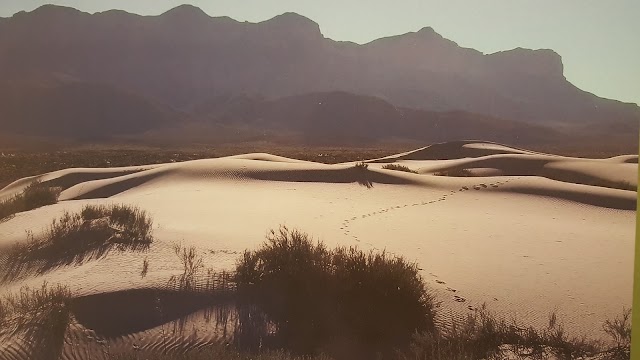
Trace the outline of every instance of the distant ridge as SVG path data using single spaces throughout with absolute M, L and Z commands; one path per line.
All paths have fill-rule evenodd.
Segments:
M 31 12 L 21 12 L 0 21 L 0 72 L 0 92 L 9 92 L 23 81 L 56 76 L 75 79 L 84 84 L 99 84 L 136 97 L 141 101 L 161 107 L 182 117 L 190 117 L 195 109 L 221 96 L 242 97 L 247 95 L 277 104 L 280 99 L 320 93 L 346 93 L 376 97 L 403 110 L 404 117 L 412 109 L 451 114 L 441 119 L 451 126 L 458 121 L 468 129 L 492 129 L 487 127 L 469 125 L 468 119 L 501 119 L 572 132 L 588 131 L 610 135 L 637 131 L 640 123 L 640 108 L 636 105 L 601 98 L 577 88 L 564 77 L 562 57 L 551 49 L 531 50 L 521 48 L 489 54 L 462 47 L 427 26 L 415 32 L 378 39 L 362 45 L 324 38 L 318 24 L 303 16 L 293 13 L 286 13 L 258 23 L 239 22 L 227 17 L 211 17 L 195 6 L 182 5 L 157 16 L 140 16 L 117 10 L 91 14 L 65 7 L 46 5 Z M 408 125 L 407 120 L 395 120 L 393 128 L 396 133 L 414 133 L 421 125 Z M 356 97 L 345 97 L 357 102 L 341 106 L 342 125 L 347 129 L 355 126 L 343 115 L 359 104 Z M 281 122 L 293 130 L 303 127 L 292 118 Z M 509 136 L 528 137 L 516 131 L 521 125 L 514 126 Z M 0 125 L 0 131 L 10 130 L 5 119 Z M 145 122 L 153 130 L 155 122 Z M 91 112 L 82 115 L 91 118 Z

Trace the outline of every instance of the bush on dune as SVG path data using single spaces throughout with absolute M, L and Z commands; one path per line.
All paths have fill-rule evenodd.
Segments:
M 405 166 L 397 164 L 387 164 L 382 167 L 384 169 L 399 171 L 407 172 L 417 174 L 417 171 L 411 169 Z
M 467 169 L 453 168 L 451 169 L 445 170 L 434 173 L 433 175 L 438 176 L 460 177 L 470 177 L 474 176 L 472 172 Z
M 603 359 L 618 360 L 629 359 L 631 326 L 629 310 L 624 310 L 623 315 L 611 320 L 605 320 L 604 329 L 617 344 L 612 347 L 605 347 L 601 341 L 589 341 L 583 337 L 569 337 L 554 312 L 550 314 L 547 327 L 542 329 L 524 326 L 498 318 L 483 306 L 468 316 L 462 324 L 458 324 L 448 331 L 441 329 L 433 333 L 416 334 L 408 350 L 398 353 L 398 360 L 425 360 L 436 359 L 461 360 L 518 358 L 531 359 Z
M 46 282 L 39 288 L 22 287 L 17 295 L 8 294 L 0 302 L 0 324 L 3 329 L 7 329 L 13 334 L 18 334 L 33 346 L 31 357 L 39 359 L 58 359 L 62 351 L 65 333 L 71 321 L 71 313 L 69 303 L 72 294 L 67 287 L 59 285 L 51 288 Z
M 256 305 L 265 314 L 265 320 L 274 323 L 276 330 L 274 336 L 257 334 L 276 346 L 285 346 L 297 353 L 313 353 L 322 350 L 342 357 L 365 358 L 407 346 L 414 332 L 428 332 L 434 329 L 434 304 L 415 265 L 407 262 L 402 258 L 381 254 L 367 254 L 354 248 L 329 250 L 322 243 L 314 243 L 305 233 L 281 227 L 279 231 L 271 231 L 267 243 L 257 250 L 245 252 L 237 266 L 236 281 L 241 296 Z
M 6 220 L 15 214 L 21 212 L 32 210 L 40 207 L 57 203 L 60 192 L 60 188 L 48 187 L 39 182 L 33 182 L 20 193 L 4 201 L 0 202 L 0 221 Z
M 146 212 L 135 207 L 124 205 L 99 206 L 87 205 L 78 213 L 65 212 L 60 218 L 54 219 L 51 225 L 42 235 L 37 237 L 32 233 L 28 232 L 28 242 L 17 244 L 7 252 L 6 261 L 7 265 L 5 280 L 10 280 L 26 270 L 35 270 L 40 273 L 62 265 L 80 264 L 87 260 L 96 259 L 105 255 L 112 249 L 137 251 L 147 249 L 153 240 L 151 233 L 152 229 L 152 221 Z

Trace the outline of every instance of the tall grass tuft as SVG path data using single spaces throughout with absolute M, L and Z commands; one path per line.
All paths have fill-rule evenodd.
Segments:
M 1 202 L 0 203 L 0 221 L 7 220 L 17 213 L 32 210 L 40 207 L 57 203 L 61 188 L 44 186 L 41 182 L 37 181 L 27 186 L 21 193 Z

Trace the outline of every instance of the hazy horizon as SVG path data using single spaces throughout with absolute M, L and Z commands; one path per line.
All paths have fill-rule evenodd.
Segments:
M 299 3 L 292 0 L 278 0 L 267 4 L 253 0 L 241 4 L 228 0 L 211 1 L 147 0 L 132 2 L 121 0 L 102 2 L 91 0 L 73 0 L 55 1 L 23 0 L 0 3 L 0 17 L 9 17 L 20 11 L 29 11 L 48 3 L 72 7 L 90 13 L 116 9 L 143 15 L 158 15 L 185 2 L 198 7 L 211 16 L 228 16 L 239 21 L 259 22 L 286 12 L 296 12 L 318 23 L 324 36 L 338 41 L 351 41 L 362 44 L 380 38 L 411 32 L 429 26 L 443 36 L 463 46 L 489 53 L 517 48 L 552 49 L 562 56 L 566 78 L 581 89 L 602 97 L 640 104 L 640 66 L 640 47 L 634 37 L 640 32 L 640 23 L 634 21 L 634 15 L 640 13 L 640 2 L 624 1 L 609 3 L 590 1 L 567 1 L 560 4 L 549 1 L 533 2 L 500 0 L 481 6 L 464 4 L 460 2 L 420 1 L 414 0 L 391 4 L 367 3 L 366 8 L 360 1 L 312 3 Z

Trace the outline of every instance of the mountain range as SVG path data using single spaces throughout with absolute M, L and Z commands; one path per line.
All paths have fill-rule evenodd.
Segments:
M 630 134 L 637 143 L 640 108 L 636 105 L 598 97 L 575 87 L 564 76 L 561 56 L 551 50 L 516 49 L 490 54 L 459 46 L 427 27 L 415 32 L 379 39 L 366 44 L 336 41 L 323 37 L 318 24 L 296 13 L 286 13 L 259 23 L 240 22 L 227 17 L 211 17 L 196 7 L 185 4 L 158 16 L 141 16 L 117 10 L 89 14 L 71 8 L 47 5 L 30 12 L 21 12 L 0 22 L 0 133 L 90 139 L 206 124 L 216 127 L 233 127 L 297 133 L 307 141 L 367 141 L 393 137 L 427 141 L 478 138 L 515 143 L 543 140 L 554 141 L 569 133 Z

